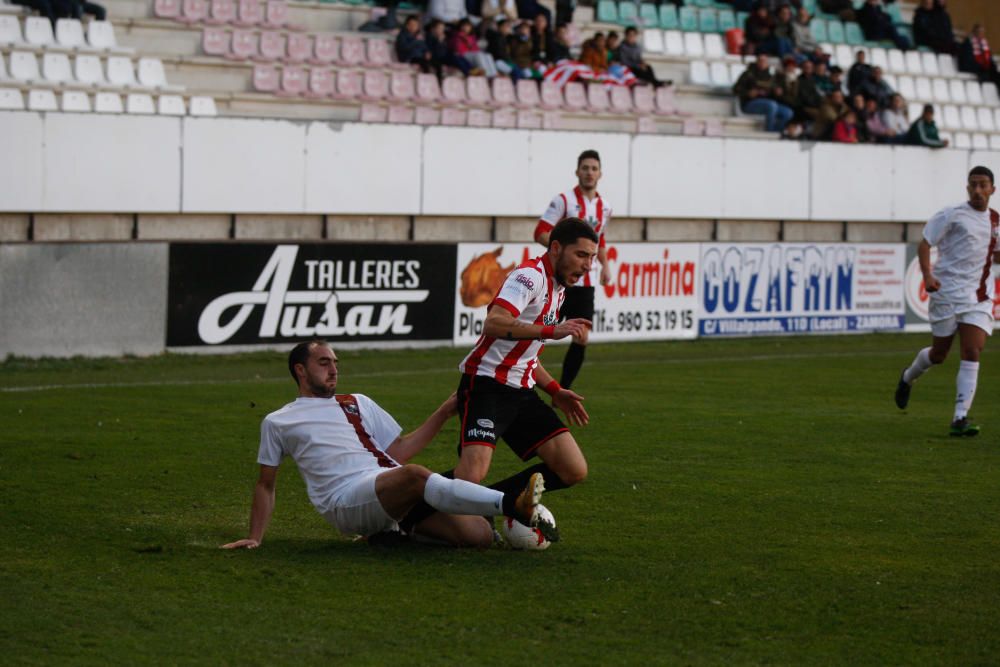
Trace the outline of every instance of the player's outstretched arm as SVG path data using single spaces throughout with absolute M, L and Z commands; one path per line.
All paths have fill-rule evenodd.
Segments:
M 931 253 L 931 245 L 926 239 L 922 239 L 917 250 L 919 264 L 923 277 L 925 290 L 929 293 L 937 292 L 941 285 L 939 280 L 933 276 L 930 257 Z
M 253 549 L 260 546 L 264 534 L 273 512 L 275 503 L 275 484 L 278 467 L 261 465 L 260 474 L 254 490 L 251 511 L 249 537 L 223 545 L 222 549 Z
M 430 441 L 438 434 L 445 423 L 457 413 L 457 396 L 453 392 L 427 419 L 423 424 L 411 433 L 398 437 L 386 450 L 391 457 L 401 463 L 406 463 L 423 450 Z
M 484 334 L 497 339 L 516 340 L 533 340 L 546 339 L 557 340 L 569 336 L 580 335 L 591 326 L 591 321 L 580 318 L 575 318 L 556 325 L 546 325 L 526 323 L 517 319 L 512 313 L 502 306 L 494 305 L 489 309 L 484 326 Z
M 571 424 L 580 425 L 585 425 L 589 423 L 589 416 L 583 405 L 583 397 L 569 389 L 563 388 L 544 368 L 539 361 L 534 371 L 535 383 L 552 396 L 553 405 L 564 412 Z
M 600 285 L 605 286 L 611 284 L 612 280 L 611 271 L 607 258 L 607 249 L 603 246 L 599 248 L 597 257 L 598 261 L 601 266 L 600 277 Z

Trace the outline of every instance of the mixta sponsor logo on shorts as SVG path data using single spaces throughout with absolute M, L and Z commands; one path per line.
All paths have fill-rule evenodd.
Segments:
M 238 244 L 175 244 L 171 246 L 168 304 L 168 346 L 274 343 L 320 337 L 333 341 L 384 341 L 441 340 L 449 338 L 453 306 L 449 295 L 454 257 L 454 246 L 345 245 L 333 244 L 288 245 Z

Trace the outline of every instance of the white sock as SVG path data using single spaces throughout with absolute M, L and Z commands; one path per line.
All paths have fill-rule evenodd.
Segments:
M 961 360 L 956 382 L 957 386 L 957 393 L 956 397 L 954 419 L 957 420 L 967 416 L 972 404 L 976 389 L 979 366 L 979 362 Z
M 503 514 L 502 505 L 504 496 L 503 492 L 495 490 L 463 480 L 445 478 L 441 474 L 432 473 L 425 484 L 424 500 L 434 508 L 445 513 L 471 515 L 494 516 Z
M 904 371 L 903 378 L 906 383 L 911 384 L 930 368 L 933 364 L 930 358 L 930 352 L 931 348 L 927 347 L 919 351 L 911 365 Z

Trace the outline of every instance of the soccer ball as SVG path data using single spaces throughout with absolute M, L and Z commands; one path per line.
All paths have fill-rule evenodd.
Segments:
M 502 531 L 504 539 L 512 548 L 522 550 L 545 550 L 550 546 L 550 542 L 544 537 L 538 529 L 527 526 L 509 517 L 503 517 L 502 526 Z M 538 515 L 555 526 L 555 519 L 551 512 L 540 503 L 537 507 Z

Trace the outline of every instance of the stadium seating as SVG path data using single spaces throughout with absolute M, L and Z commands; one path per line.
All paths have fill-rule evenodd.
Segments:
M 61 96 L 60 103 L 60 111 L 72 113 L 87 113 L 91 112 L 91 107 L 88 95 L 84 92 L 80 91 L 64 91 Z

